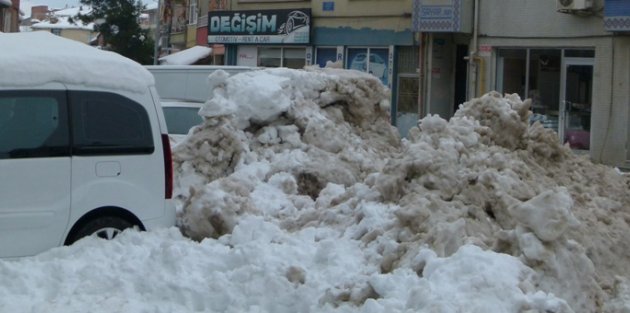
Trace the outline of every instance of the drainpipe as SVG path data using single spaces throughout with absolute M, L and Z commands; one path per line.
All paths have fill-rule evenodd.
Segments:
M 478 52 L 478 37 L 479 15 L 479 0 L 474 0 L 474 6 L 473 35 L 472 46 L 469 50 L 469 56 L 465 58 L 469 63 L 469 77 L 471 81 L 468 85 L 468 98 L 470 99 L 477 96 L 477 80 L 478 64 L 475 63 L 477 62 L 481 63 L 479 65 L 484 64 L 480 57 L 477 56 Z
M 419 34 L 419 58 L 418 69 L 419 73 L 418 100 L 418 113 L 419 119 L 423 118 L 425 113 L 424 104 L 424 92 L 425 70 L 424 62 L 425 56 L 424 57 L 425 44 L 424 40 L 425 34 L 421 32 Z

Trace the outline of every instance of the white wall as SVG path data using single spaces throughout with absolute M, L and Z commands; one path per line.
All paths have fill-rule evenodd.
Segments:
M 603 26 L 603 11 L 591 16 L 582 16 L 559 13 L 556 9 L 556 0 L 479 0 L 480 6 L 480 15 L 479 34 L 486 36 L 501 36 L 531 38 L 558 37 L 576 37 L 608 35 Z M 594 0 L 596 10 L 603 7 L 603 0 Z

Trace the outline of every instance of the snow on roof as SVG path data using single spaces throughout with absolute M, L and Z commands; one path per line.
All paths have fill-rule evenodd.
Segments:
M 43 21 L 40 22 L 33 26 L 34 29 L 79 29 L 92 31 L 94 28 L 94 23 L 90 23 L 86 24 L 76 17 L 79 13 L 83 14 L 87 14 L 91 11 L 91 7 L 87 6 L 82 6 L 78 7 L 74 7 L 57 10 L 52 11 L 52 16 Z M 69 21 L 72 19 L 72 22 Z
M 87 14 L 91 12 L 91 7 L 87 6 L 78 6 L 80 7 L 75 7 L 67 8 L 56 10 L 52 13 L 56 16 L 60 16 L 73 17 L 80 13 L 83 14 Z
M 112 89 L 122 89 L 137 92 L 146 92 L 147 86 L 154 85 L 154 78 L 146 69 L 137 63 L 116 53 L 100 50 L 79 42 L 54 35 L 48 32 L 38 31 L 22 33 L 9 33 L 0 35 L 0 47 L 2 47 L 2 57 L 0 57 L 0 67 L 2 71 L 0 78 L 0 87 L 21 87 L 34 86 L 54 82 Z
M 158 7 L 158 2 L 153 2 L 146 4 L 145 10 L 156 10 Z
M 193 64 L 199 60 L 209 56 L 213 50 L 211 48 L 202 46 L 195 46 L 190 48 L 159 58 L 159 61 L 164 65 L 189 65 Z
M 39 22 L 31 26 L 35 29 L 77 29 L 93 31 L 94 29 L 94 23 L 85 24 L 81 21 L 73 17 L 73 23 L 70 22 L 70 17 L 59 16 L 55 20 L 55 22 L 49 19 L 44 21 Z

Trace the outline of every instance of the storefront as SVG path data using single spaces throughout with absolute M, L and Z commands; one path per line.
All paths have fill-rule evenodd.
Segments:
M 399 128 L 401 135 L 405 136 L 408 129 L 408 123 L 415 125 L 418 119 L 418 46 L 410 27 L 410 17 L 397 16 L 393 13 L 392 17 L 368 19 L 360 19 L 366 24 L 361 27 L 347 27 L 341 21 L 335 26 L 332 18 L 324 20 L 315 27 L 313 34 L 314 65 L 325 66 L 327 62 L 338 62 L 345 68 L 370 73 L 380 79 L 382 83 L 389 87 L 392 92 L 391 99 L 392 107 L 391 112 L 392 124 Z M 326 10 L 334 11 L 334 7 L 322 5 L 321 10 L 322 15 L 328 14 Z M 358 19 L 346 19 L 345 24 L 358 24 Z M 410 119 L 406 113 L 413 115 Z M 345 13 L 340 9 L 340 15 Z M 397 27 L 404 24 L 406 27 Z
M 552 129 L 574 149 L 581 150 L 590 150 L 591 117 L 592 105 L 593 72 L 595 53 L 594 49 L 530 48 L 498 48 L 497 52 L 496 71 L 496 89 L 505 93 L 518 93 L 523 98 L 532 98 L 532 111 L 531 122 L 538 121 L 545 127 Z
M 392 90 L 392 122 L 400 128 L 404 136 L 408 127 L 399 127 L 411 123 L 415 125 L 418 117 L 417 103 L 418 95 L 418 48 L 410 28 L 410 17 L 402 15 L 380 19 L 371 20 L 360 16 L 346 17 L 351 8 L 338 9 L 332 2 L 324 2 L 321 7 L 313 8 L 262 10 L 245 10 L 208 12 L 208 44 L 226 44 L 227 64 L 244 66 L 300 68 L 316 64 L 324 68 L 328 62 L 339 62 L 342 67 L 371 73 Z M 346 24 L 357 24 L 357 20 L 361 20 L 361 27 L 350 27 Z M 401 29 L 396 29 L 402 22 L 409 25 Z M 414 116 L 409 119 L 404 113 L 408 111 Z M 319 13 L 316 18 L 312 16 L 312 11 Z
M 422 117 L 428 114 L 437 115 L 448 120 L 454 114 L 460 104 L 473 96 L 475 87 L 471 87 L 468 75 L 474 71 L 474 59 L 470 59 L 470 48 L 473 35 L 473 0 L 414 0 L 413 5 L 413 30 L 420 34 L 422 41 L 422 48 L 420 74 L 421 103 L 419 109 Z
M 630 77 L 627 73 L 630 66 L 630 2 L 625 0 L 587 1 L 568 2 L 543 0 L 521 1 L 487 0 L 482 1 L 464 0 L 414 0 L 414 27 L 425 39 L 421 77 L 425 78 L 421 84 L 425 91 L 422 96 L 424 113 L 450 117 L 461 101 L 464 93 L 467 100 L 493 90 L 503 93 L 518 93 L 521 99 L 532 99 L 530 123 L 539 122 L 544 126 L 557 132 L 559 142 L 569 145 L 575 152 L 588 155 L 595 161 L 630 169 L 630 107 L 627 100 L 630 96 Z M 455 31 L 456 26 L 471 25 L 470 31 Z

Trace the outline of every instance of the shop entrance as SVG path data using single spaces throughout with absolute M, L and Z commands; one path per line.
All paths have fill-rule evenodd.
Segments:
M 592 98 L 593 72 L 593 58 L 564 58 L 563 63 L 561 77 L 560 122 L 559 136 L 574 149 L 581 150 L 590 150 L 590 129 Z
M 594 50 L 566 49 L 537 49 L 515 48 L 513 49 L 499 49 L 497 53 L 497 73 L 496 86 L 497 90 L 503 93 L 518 93 L 522 99 L 530 98 L 532 114 L 530 118 L 531 123 L 537 122 L 541 123 L 543 127 L 553 129 L 562 143 L 568 143 L 572 149 L 588 151 L 591 145 L 590 130 L 594 56 Z

